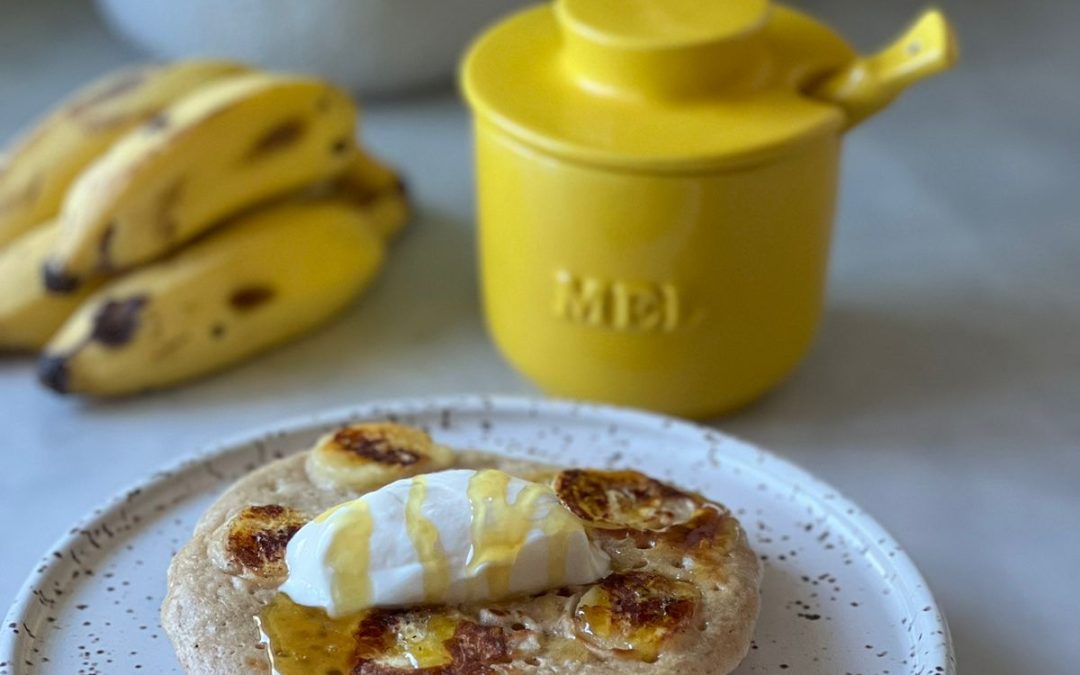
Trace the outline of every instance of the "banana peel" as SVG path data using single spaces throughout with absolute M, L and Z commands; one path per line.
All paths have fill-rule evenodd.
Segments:
M 253 73 L 206 85 L 171 106 L 148 123 L 125 136 L 76 180 L 61 211 L 62 233 L 45 268 L 45 285 L 54 292 L 70 292 L 87 280 L 133 268 L 169 254 L 228 217 L 253 206 L 341 174 L 355 158 L 356 106 L 344 92 L 326 83 L 313 79 Z
M 134 67 L 111 74 L 91 84 L 57 107 L 13 145 L 0 162 L 0 246 L 12 241 L 22 234 L 55 217 L 59 212 L 66 192 L 79 174 L 124 135 L 161 112 L 166 106 L 207 83 L 244 72 L 245 66 L 227 61 L 193 60 L 170 65 Z
M 45 386 L 62 393 L 114 396 L 161 388 L 210 373 L 309 331 L 334 316 L 369 284 L 384 259 L 384 243 L 363 211 L 338 199 L 306 202 L 288 202 L 258 210 L 216 230 L 170 258 L 140 268 L 104 285 L 79 308 L 49 343 L 39 361 L 39 378 Z
M 165 387 L 211 373 L 306 332 L 328 320 L 365 289 L 382 265 L 387 243 L 399 233 L 409 217 L 407 191 L 399 176 L 381 160 L 361 150 L 355 142 L 356 108 L 347 95 L 330 85 L 310 79 L 253 72 L 240 65 L 222 61 L 192 61 L 122 71 L 100 80 L 61 105 L 8 153 L 0 153 L 0 342 L 0 351 L 42 350 L 38 378 L 56 392 L 116 396 Z
M 69 294 L 52 293 L 45 288 L 40 270 L 45 259 L 59 235 L 59 223 L 50 220 L 0 249 L 0 285 L 5 291 L 0 297 L 0 352 L 40 351 L 69 316 L 73 314 L 100 284 L 96 280 Z M 406 223 L 409 211 L 404 185 L 392 169 L 375 157 L 361 150 L 348 170 L 340 178 L 316 188 L 311 188 L 293 199 L 299 202 L 337 200 L 362 211 L 370 227 L 385 240 L 394 237 Z

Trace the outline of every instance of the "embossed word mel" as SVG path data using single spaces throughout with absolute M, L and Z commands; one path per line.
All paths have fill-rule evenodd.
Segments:
M 576 275 L 565 270 L 555 272 L 555 288 L 553 309 L 556 317 L 577 324 L 626 332 L 670 332 L 678 328 L 682 320 L 680 296 L 677 287 L 670 283 L 640 281 L 604 280 L 592 277 Z

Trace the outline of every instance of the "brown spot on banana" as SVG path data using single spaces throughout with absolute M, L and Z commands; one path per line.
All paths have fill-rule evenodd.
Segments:
M 111 247 L 115 232 L 116 226 L 115 222 L 110 222 L 106 227 L 100 238 L 98 245 L 99 256 L 103 270 L 108 271 L 112 269 L 111 256 Z
M 348 138 L 339 138 L 332 143 L 331 150 L 332 154 L 337 155 L 342 155 L 347 153 L 352 148 L 352 144 Z
M 357 185 L 347 188 L 349 196 L 360 206 L 369 206 L 383 200 L 392 199 L 408 199 L 408 189 L 406 183 L 400 178 L 395 177 L 393 184 L 388 187 L 381 187 L 377 188 L 370 186 L 365 187 Z
M 249 285 L 234 290 L 228 299 L 229 304 L 234 310 L 245 313 L 253 310 L 271 300 L 276 294 L 275 290 L 271 287 L 266 285 Z
M 170 125 L 170 120 L 168 114 L 165 112 L 160 112 L 149 119 L 144 125 L 144 130 L 150 133 L 155 133 L 165 129 Z
M 302 119 L 290 118 L 272 128 L 257 140 L 245 156 L 245 161 L 256 161 L 267 155 L 274 153 L 298 142 L 306 131 L 306 125 Z
M 154 219 L 154 223 L 165 240 L 171 241 L 175 238 L 178 228 L 174 213 L 176 207 L 183 197 L 185 184 L 184 178 L 180 178 L 168 186 L 159 196 Z
M 134 336 L 140 324 L 140 315 L 148 300 L 147 296 L 141 295 L 121 300 L 109 300 L 100 308 L 94 317 L 90 340 L 98 342 L 110 348 L 117 348 L 129 342 Z
M 42 270 L 42 283 L 49 292 L 59 294 L 69 294 L 74 292 L 82 285 L 82 280 L 76 276 L 70 274 L 64 270 L 54 261 L 47 260 L 44 264 Z

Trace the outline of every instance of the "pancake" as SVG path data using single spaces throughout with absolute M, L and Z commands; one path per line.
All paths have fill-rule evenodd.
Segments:
M 168 592 L 162 607 L 162 624 L 186 673 L 204 675 L 271 672 L 271 650 L 277 672 L 352 675 L 535 673 L 723 675 L 735 669 L 748 650 L 759 607 L 760 565 L 737 521 L 725 507 L 634 471 L 567 470 L 475 451 L 454 452 L 435 444 L 421 431 L 388 423 L 349 426 L 323 439 L 315 449 L 272 462 L 239 480 L 208 509 L 196 526 L 193 537 L 176 555 L 168 571 Z M 532 596 L 484 604 L 376 609 L 342 619 L 330 619 L 320 609 L 300 607 L 276 591 L 287 575 L 283 554 L 289 538 L 306 522 L 328 509 L 399 478 L 449 467 L 498 469 L 523 479 L 552 484 L 563 503 L 585 523 L 589 537 L 612 557 L 612 573 L 594 584 L 560 588 Z M 332 656 L 315 658 L 298 667 L 299 649 Z

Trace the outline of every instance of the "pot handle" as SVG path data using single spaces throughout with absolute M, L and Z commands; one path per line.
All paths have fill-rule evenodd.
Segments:
M 829 76 L 810 90 L 811 96 L 834 103 L 846 111 L 848 117 L 847 128 L 853 127 L 890 104 L 903 90 L 920 80 L 937 74 L 954 66 L 958 58 L 958 48 L 953 28 L 941 11 L 930 8 L 904 34 L 883 50 L 873 55 L 858 58 L 842 70 Z

